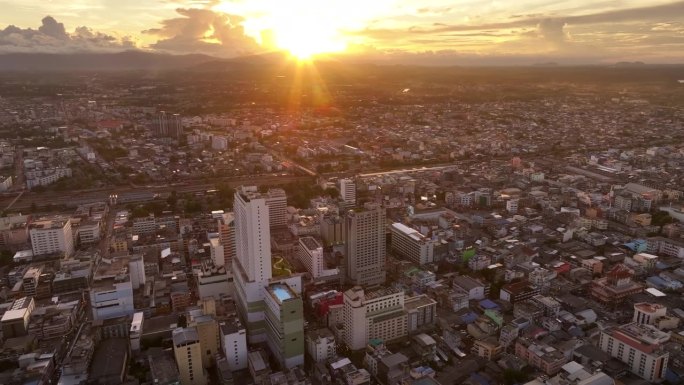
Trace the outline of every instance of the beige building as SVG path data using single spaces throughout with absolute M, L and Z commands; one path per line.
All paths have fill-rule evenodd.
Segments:
M 189 328 L 178 328 L 172 331 L 172 335 L 175 359 L 179 370 L 181 385 L 205 385 L 209 382 L 202 364 L 202 347 L 200 343 L 200 339 L 196 328 L 191 327 Z

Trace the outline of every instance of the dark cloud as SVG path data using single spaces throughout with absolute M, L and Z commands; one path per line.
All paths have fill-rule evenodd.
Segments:
M 64 25 L 50 16 L 46 16 L 42 21 L 41 26 L 36 30 L 29 28 L 24 29 L 11 25 L 0 31 L 0 53 L 21 52 L 64 53 L 87 52 L 116 52 L 135 48 L 135 44 L 128 38 L 121 39 L 99 32 L 94 31 L 87 27 L 79 27 L 72 33 L 67 32 Z
M 187 9 L 181 8 L 176 10 L 180 17 L 164 20 L 161 27 L 147 30 L 142 32 L 160 37 L 156 43 L 152 44 L 150 48 L 177 53 L 211 53 L 216 55 L 231 56 L 253 53 L 260 49 L 256 41 L 252 38 L 246 35 L 241 24 L 243 17 L 227 14 L 206 9 Z

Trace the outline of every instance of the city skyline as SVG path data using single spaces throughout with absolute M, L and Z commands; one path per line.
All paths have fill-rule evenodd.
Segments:
M 559 2 L 527 1 L 505 4 L 496 2 L 432 0 L 428 1 L 384 0 L 369 3 L 356 0 L 343 2 L 335 1 L 324 3 L 302 0 L 281 3 L 269 1 L 173 1 L 115 2 L 53 1 L 48 3 L 32 1 L 2 2 L 4 13 L 0 18 L 0 53 L 35 53 L 117 52 L 132 50 L 177 54 L 200 53 L 223 58 L 282 51 L 304 58 L 323 53 L 337 58 L 377 62 L 423 64 L 531 64 L 552 61 L 562 64 L 596 64 L 623 61 L 642 61 L 650 63 L 679 63 L 684 42 L 684 1 Z

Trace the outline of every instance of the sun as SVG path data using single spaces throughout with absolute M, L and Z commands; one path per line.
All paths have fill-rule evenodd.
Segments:
M 277 47 L 287 51 L 295 57 L 301 60 L 310 59 L 316 55 L 340 52 L 346 50 L 346 41 L 332 27 L 321 25 L 312 20 L 300 23 L 290 22 L 285 22 L 279 23 L 273 26 L 274 42 Z
M 348 52 L 350 48 L 365 43 L 359 35 L 348 32 L 362 30 L 372 21 L 392 7 L 396 0 L 246 0 L 222 0 L 211 9 L 239 16 L 243 18 L 240 24 L 246 34 L 254 38 L 263 48 L 285 50 L 298 59 L 308 59 L 321 54 Z

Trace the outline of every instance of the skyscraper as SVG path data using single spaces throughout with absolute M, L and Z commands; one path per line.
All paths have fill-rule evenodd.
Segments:
M 376 203 L 366 203 L 363 210 L 348 212 L 345 219 L 346 233 L 346 270 L 347 278 L 353 285 L 368 285 L 383 284 L 385 280 L 386 236 L 386 210 Z
M 272 194 L 260 194 L 255 187 L 243 187 L 236 189 L 234 204 L 235 226 L 235 256 L 233 260 L 233 271 L 238 313 L 243 324 L 247 329 L 247 335 L 249 343 L 267 342 L 282 365 L 289 367 L 304 364 L 303 309 L 301 298 L 301 275 L 291 275 L 274 279 L 271 266 L 270 229 L 270 208 L 267 203 Z
M 154 126 L 154 131 L 157 137 L 170 137 L 175 139 L 179 139 L 183 133 L 183 129 L 181 117 L 179 114 L 168 114 L 164 111 L 160 111 L 156 118 Z
M 202 385 L 207 384 L 207 377 L 202 364 L 202 349 L 198 333 L 196 328 L 192 327 L 188 328 L 178 328 L 172 331 L 172 337 L 175 357 L 179 372 L 182 385 Z

